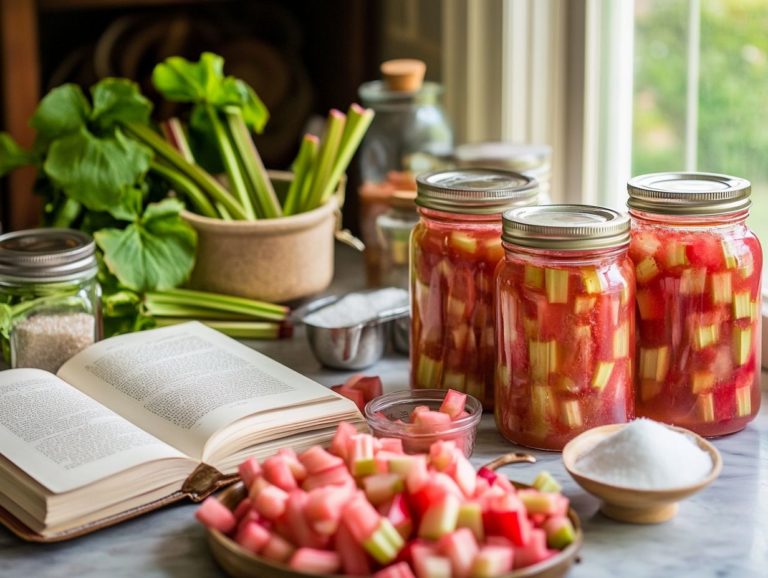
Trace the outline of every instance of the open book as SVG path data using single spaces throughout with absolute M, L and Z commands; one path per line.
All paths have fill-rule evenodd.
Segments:
M 236 479 L 237 466 L 248 456 L 264 457 L 285 446 L 300 450 L 329 441 L 338 422 L 345 420 L 363 427 L 363 420 L 354 403 L 256 351 L 196 322 L 111 338 L 92 345 L 62 366 L 57 375 L 31 368 L 0 371 L 0 521 L 24 539 L 43 541 L 63 540 L 127 519 L 186 497 L 199 501 L 216 489 Z

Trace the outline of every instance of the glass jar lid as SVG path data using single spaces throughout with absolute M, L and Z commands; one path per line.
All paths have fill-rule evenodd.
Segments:
M 536 202 L 539 190 L 537 181 L 532 177 L 509 171 L 477 168 L 473 169 L 441 170 L 422 174 L 417 177 L 417 193 L 416 204 L 422 207 L 453 213 L 470 214 L 495 214 L 514 207 L 531 205 Z
M 628 216 L 611 209 L 596 206 L 559 204 L 517 208 L 504 212 L 502 240 L 507 243 L 530 248 L 565 250 L 605 249 L 618 247 L 629 243 L 630 222 Z
M 630 179 L 627 185 L 629 199 L 627 203 L 630 208 L 653 213 L 675 215 L 712 215 L 733 213 L 748 209 L 750 205 L 751 184 L 748 180 L 726 175 L 710 173 L 683 173 L 671 172 L 641 175 Z
M 0 235 L 0 278 L 23 280 L 56 281 L 77 278 L 85 273 L 95 274 L 97 266 L 94 240 L 88 235 L 79 231 L 68 229 L 30 229 Z

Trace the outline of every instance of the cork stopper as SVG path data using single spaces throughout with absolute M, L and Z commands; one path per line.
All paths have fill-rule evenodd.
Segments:
M 389 90 L 399 92 L 413 92 L 417 91 L 421 88 L 424 78 L 426 70 L 426 63 L 417 59 L 394 59 L 382 63 L 380 68 L 385 84 Z

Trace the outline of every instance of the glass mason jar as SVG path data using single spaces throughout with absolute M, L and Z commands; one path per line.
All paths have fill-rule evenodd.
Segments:
M 96 279 L 97 265 L 94 240 L 82 232 L 65 229 L 39 229 L 14 232 L 0 236 L 0 331 L 4 360 L 12 366 L 43 369 L 55 373 L 64 362 L 101 337 L 100 287 Z
M 451 388 L 474 395 L 488 409 L 493 408 L 493 378 L 495 363 L 495 344 L 493 302 L 493 276 L 496 266 L 503 257 L 501 242 L 501 214 L 505 209 L 536 203 L 538 190 L 536 181 L 520 174 L 498 170 L 469 169 L 431 172 L 418 177 L 417 203 L 421 217 L 412 234 L 410 255 L 411 327 L 411 387 L 416 388 Z
M 503 214 L 503 243 L 505 257 L 498 267 L 496 277 L 496 321 L 497 363 L 495 395 L 495 418 L 500 432 L 511 442 L 540 449 L 561 450 L 568 441 L 585 430 L 602 425 L 626 422 L 634 417 L 634 391 L 632 377 L 635 338 L 634 269 L 628 256 L 629 218 L 610 209 L 581 205 L 549 205 L 510 210 Z
M 637 281 L 638 341 L 636 376 L 638 415 L 681 426 L 706 436 L 717 436 L 741 430 L 757 414 L 760 402 L 761 340 L 761 283 L 762 253 L 759 241 L 745 223 L 749 211 L 751 186 L 747 180 L 724 175 L 700 173 L 659 173 L 635 177 L 628 182 L 632 235 L 630 255 L 635 264 Z
M 359 92 L 362 103 L 376 112 L 375 116 L 360 147 L 359 158 L 362 183 L 359 188 L 361 233 L 366 249 L 365 253 L 368 283 L 374 286 L 382 285 L 381 274 L 381 248 L 375 226 L 376 219 L 389 209 L 393 193 L 399 190 L 415 190 L 415 176 L 420 173 L 435 170 L 446 165 L 453 148 L 453 131 L 441 103 L 443 87 L 435 82 L 425 82 L 415 90 L 405 91 L 393 89 L 386 81 L 373 81 L 360 85 Z
M 407 289 L 409 281 L 409 244 L 412 231 L 419 220 L 419 216 L 415 202 L 416 193 L 409 191 L 395 191 L 392 196 L 389 209 L 377 218 L 376 223 L 378 238 L 382 249 L 381 260 L 381 285 L 400 287 Z

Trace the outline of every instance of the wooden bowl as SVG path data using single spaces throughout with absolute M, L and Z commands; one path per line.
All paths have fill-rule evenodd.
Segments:
M 236 578 L 349 578 L 349 576 L 309 574 L 296 571 L 284 565 L 274 563 L 261 558 L 242 548 L 233 540 L 216 530 L 206 529 L 210 548 L 215 559 L 227 574 Z M 583 535 L 579 518 L 573 509 L 569 509 L 568 514 L 575 531 L 575 541 L 556 555 L 543 562 L 511 572 L 501 578 L 563 578 L 575 561 L 582 544 Z M 248 495 L 244 483 L 240 482 L 227 489 L 216 497 L 231 510 L 234 510 L 238 503 Z M 514 483 L 517 488 L 530 488 L 524 484 Z
M 593 428 L 581 434 L 569 442 L 563 449 L 562 456 L 565 467 L 568 472 L 581 487 L 602 500 L 601 511 L 604 515 L 619 521 L 640 524 L 652 524 L 666 521 L 675 516 L 679 508 L 678 502 L 703 489 L 718 477 L 722 468 L 722 460 L 718 450 L 703 438 L 686 429 L 672 426 L 665 426 L 672 430 L 686 435 L 693 439 L 699 447 L 710 455 L 713 465 L 709 474 L 699 482 L 684 486 L 660 490 L 641 489 L 614 485 L 596 480 L 579 471 L 575 465 L 578 458 L 607 436 L 617 432 L 628 424 L 616 424 Z

